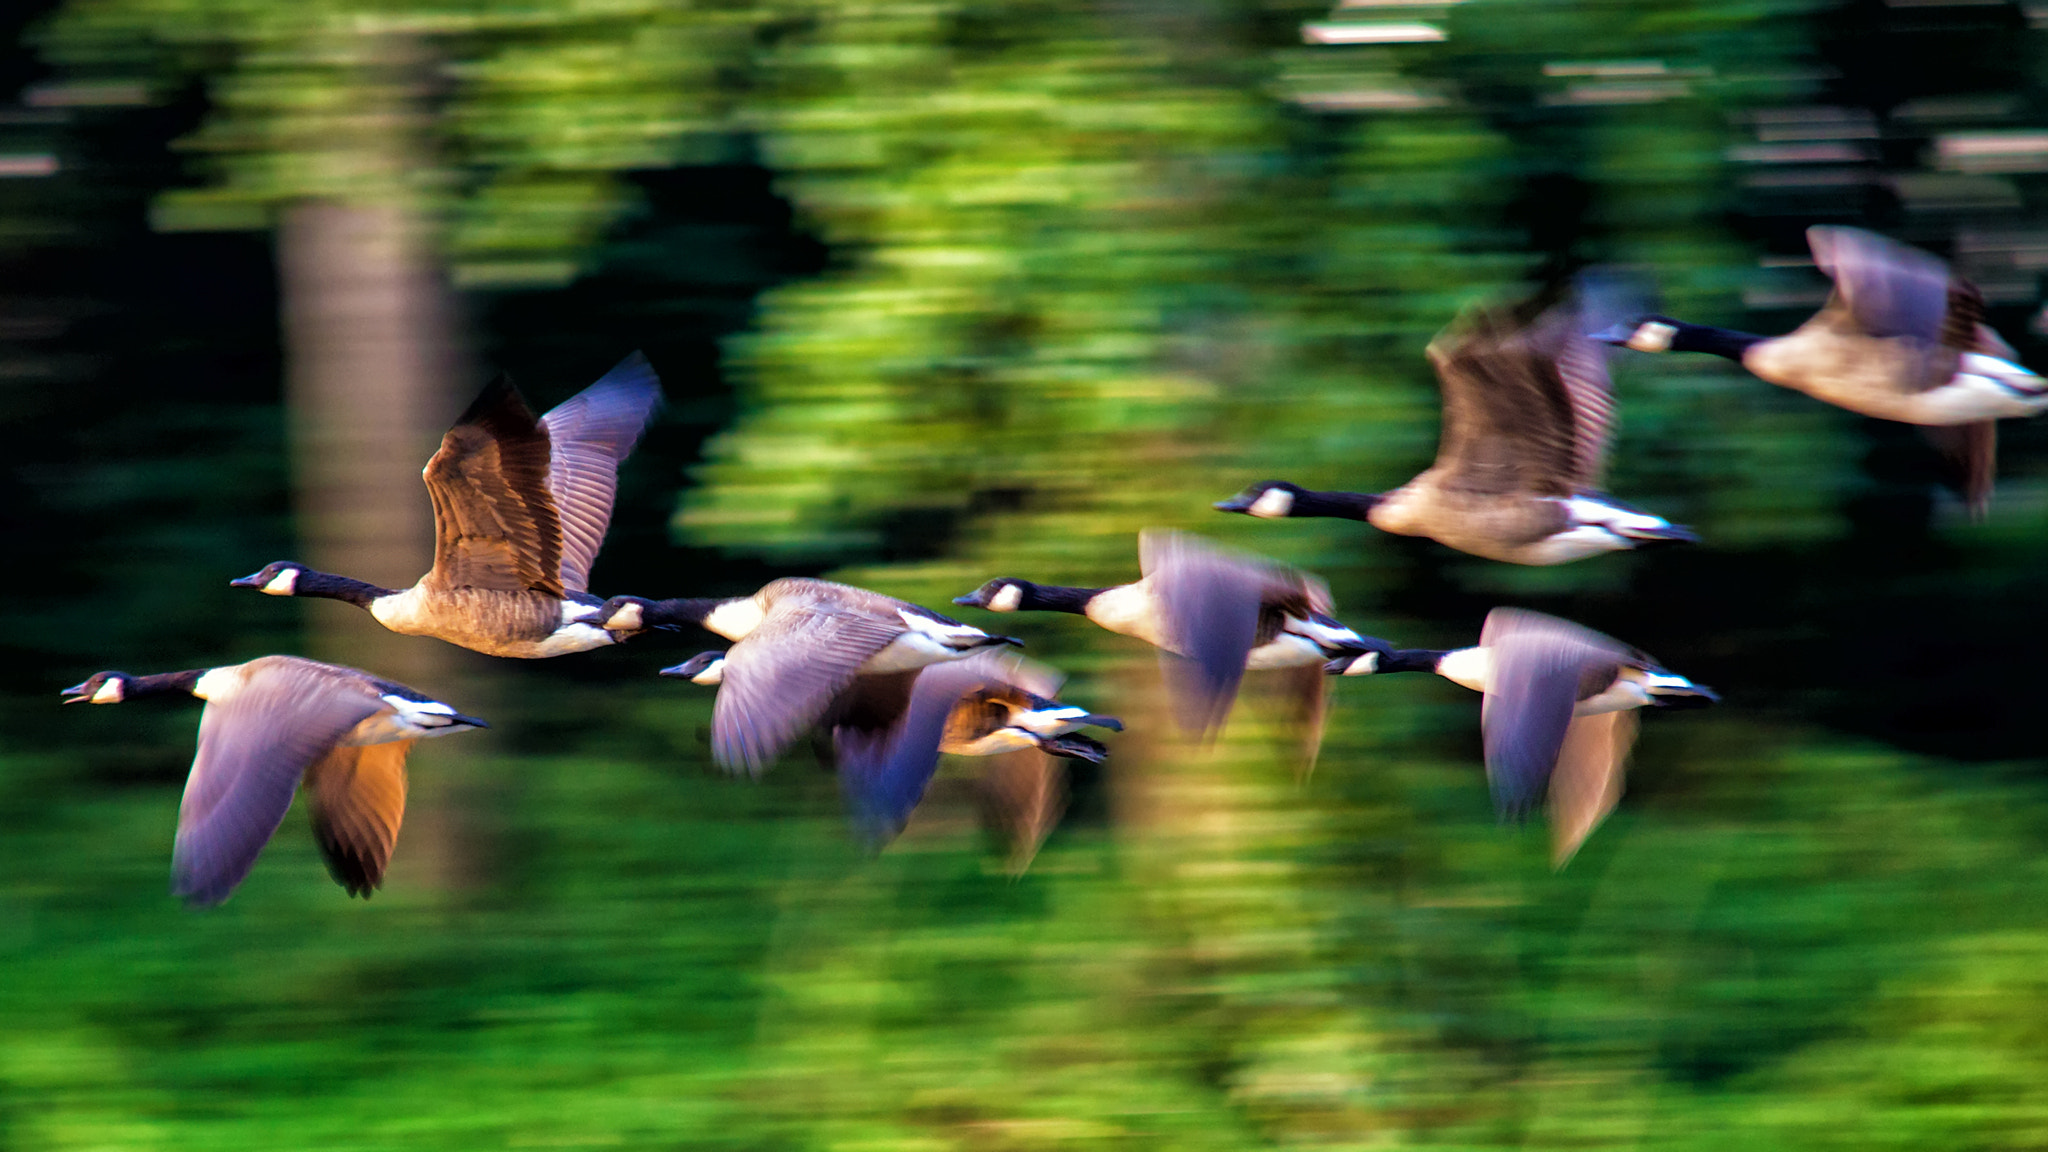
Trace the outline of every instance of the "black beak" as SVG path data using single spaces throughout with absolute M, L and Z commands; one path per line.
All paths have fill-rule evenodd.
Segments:
M 1214 502 L 1212 506 L 1216 510 L 1226 512 L 1233 512 L 1246 513 L 1257 499 L 1241 494 L 1227 500 Z
M 689 669 L 686 661 L 685 663 L 663 668 L 658 671 L 657 675 L 665 677 L 688 679 L 698 673 Z
M 62 701 L 66 704 L 85 702 L 89 702 L 90 694 L 87 690 L 88 681 L 62 690 L 62 694 L 67 698 Z
M 953 598 L 952 603 L 960 606 L 983 607 L 984 602 L 979 591 L 978 591 Z
M 1624 322 L 1613 325 L 1596 333 L 1588 334 L 1588 339 L 1598 342 L 1618 346 L 1626 346 L 1637 330 L 1638 324 Z
M 1708 707 L 1721 701 L 1719 694 L 1710 689 L 1695 685 L 1691 691 L 1672 693 L 1658 693 L 1652 696 L 1652 703 L 1659 707 L 1677 709 L 1695 709 Z
M 230 587 L 255 588 L 261 588 L 265 582 L 262 578 L 262 572 L 229 581 Z

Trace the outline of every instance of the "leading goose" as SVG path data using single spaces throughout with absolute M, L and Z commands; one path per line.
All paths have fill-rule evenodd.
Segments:
M 968 659 L 929 666 L 916 672 L 858 676 L 819 720 L 831 729 L 838 774 L 857 823 L 873 844 L 895 837 L 923 797 L 942 753 L 979 757 L 1002 757 L 1018 754 L 1102 762 L 1108 751 L 1101 743 L 1077 731 L 1087 725 L 1122 731 L 1121 721 L 1055 700 L 1059 678 L 1048 669 L 986 649 Z M 1041 761 L 1037 768 L 1006 764 L 986 791 L 993 821 L 1005 827 L 1013 844 L 1013 867 L 1030 855 L 1056 815 L 1058 792 L 1055 771 Z M 712 686 L 724 682 L 727 653 L 706 652 L 660 673 Z
M 1225 552 L 1199 537 L 1149 529 L 1140 536 L 1140 581 L 1102 588 L 1043 585 L 1014 578 L 996 578 L 953 602 L 998 612 L 1053 610 L 1082 615 L 1108 630 L 1141 639 L 1162 650 L 1164 665 L 1183 726 L 1205 736 L 1218 728 L 1229 713 L 1246 670 L 1286 669 L 1290 692 L 1298 706 L 1305 761 L 1312 766 L 1320 743 L 1325 698 L 1321 668 L 1331 657 L 1387 648 L 1385 642 L 1363 636 L 1336 620 L 1327 587 L 1315 577 L 1262 559 Z
M 1557 565 L 1605 552 L 1698 539 L 1688 529 L 1622 504 L 1598 490 L 1614 407 L 1602 352 L 1579 333 L 1578 310 L 1555 306 L 1529 321 L 1512 312 L 1476 309 L 1431 342 L 1428 351 L 1442 386 L 1442 422 L 1435 464 L 1398 489 L 1383 493 L 1316 492 L 1284 481 L 1260 481 L 1215 508 L 1260 517 L 1335 517 L 1363 520 L 1388 533 L 1429 537 L 1472 555 L 1523 565 Z
M 1759 378 L 1863 415 L 1915 425 L 1959 428 L 1940 443 L 1963 458 L 1966 500 L 1978 512 L 1988 503 L 1995 470 L 1996 419 L 2033 416 L 2048 407 L 2048 381 L 2018 364 L 2013 349 L 1983 322 L 1985 308 L 1979 290 L 1931 254 L 1856 228 L 1819 226 L 1807 229 L 1806 239 L 1816 265 L 1834 282 L 1823 308 L 1789 335 L 1769 337 L 1647 315 L 1598 333 L 1596 339 L 1646 352 L 1683 351 L 1711 353 L 1736 361 Z
M 226 899 L 245 877 L 283 818 L 302 779 L 309 794 L 315 835 L 331 872 L 350 894 L 368 896 L 380 883 L 402 820 L 406 789 L 405 763 L 413 741 L 488 726 L 410 688 L 346 667 L 277 654 L 230 666 L 142 676 L 102 671 L 65 691 L 66 703 L 114 704 L 141 697 L 188 693 L 207 702 L 201 717 L 197 751 L 182 799 L 173 858 L 173 893 L 196 905 L 214 905 Z
M 323 597 L 357 604 L 394 633 L 432 636 L 490 655 L 521 658 L 551 657 L 615 643 L 617 636 L 575 620 L 599 602 L 587 592 L 589 572 L 612 515 L 618 464 L 631 452 L 660 398 L 659 382 L 645 357 L 636 352 L 587 389 L 537 419 L 516 390 L 502 377 L 488 387 L 449 431 L 423 473 L 434 507 L 436 546 L 433 568 L 411 588 L 398 591 L 280 561 L 230 583 L 274 595 Z
M 1459 650 L 1394 649 L 1331 661 L 1329 673 L 1343 675 L 1431 672 L 1484 695 L 1482 718 L 1486 765 L 1495 800 L 1504 817 L 1520 818 L 1548 793 L 1555 867 L 1561 868 L 1617 802 L 1622 791 L 1623 770 L 1636 733 L 1632 711 L 1645 706 L 1698 707 L 1717 701 L 1716 693 L 1664 668 L 1645 654 L 1569 621 L 1523 609 L 1499 608 L 1488 614 L 1478 646 Z
M 644 628 L 695 624 L 736 642 L 718 671 L 721 685 L 714 710 L 712 741 L 714 758 L 725 768 L 758 774 L 798 737 L 818 723 L 857 677 L 914 672 L 931 664 L 962 659 L 986 647 L 1022 644 L 1013 638 L 992 635 L 914 604 L 865 589 L 811 578 L 782 578 L 745 597 L 654 601 L 617 596 L 582 618 L 589 625 L 628 635 Z

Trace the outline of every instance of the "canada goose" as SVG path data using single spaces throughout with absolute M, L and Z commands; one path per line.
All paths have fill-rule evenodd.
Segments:
M 195 905 L 214 905 L 226 899 L 246 875 L 282 820 L 302 779 L 310 795 L 314 831 L 330 871 L 351 895 L 367 896 L 380 884 L 402 820 L 406 788 L 405 762 L 413 741 L 489 725 L 409 688 L 355 669 L 275 654 L 236 665 L 143 676 L 105 670 L 64 691 L 65 703 L 111 704 L 146 696 L 188 693 L 207 702 L 200 721 L 198 746 L 181 804 L 173 860 L 172 893 Z
M 817 724 L 857 678 L 912 672 L 934 663 L 962 659 L 992 645 L 1022 645 L 1020 640 L 990 634 L 908 602 L 857 587 L 809 578 L 782 578 L 745 597 L 653 601 L 616 596 L 580 620 L 627 635 L 648 627 L 693 623 L 736 642 L 715 670 L 721 685 L 714 711 L 712 741 L 714 758 L 724 767 L 758 774 L 797 737 Z
M 1100 763 L 1108 749 L 1076 730 L 1087 725 L 1122 731 L 1121 721 L 1054 700 L 1059 678 L 1046 669 L 984 649 L 969 658 L 931 665 L 919 670 L 855 676 L 820 716 L 819 723 L 830 727 L 841 782 L 859 824 L 873 842 L 893 838 L 922 798 L 942 753 L 984 757 L 1027 751 Z M 728 653 L 705 652 L 659 673 L 707 685 L 724 684 Z M 1034 821 L 1040 837 L 1047 821 Z
M 489 386 L 446 434 L 423 474 L 434 506 L 437 542 L 433 568 L 410 589 L 394 590 L 280 561 L 230 583 L 274 595 L 323 597 L 357 604 L 394 633 L 432 636 L 490 655 L 525 658 L 558 656 L 616 642 L 618 637 L 575 620 L 599 602 L 587 592 L 589 572 L 608 525 L 615 495 L 617 465 L 630 453 L 660 398 L 659 382 L 646 358 L 635 352 L 592 385 L 537 420 L 517 391 L 502 377 Z
M 2048 407 L 2048 381 L 2015 362 L 2015 351 L 1983 322 L 1984 304 L 1978 289 L 1933 255 L 1858 228 L 1818 226 L 1807 229 L 1807 243 L 1817 266 L 1834 282 L 1824 307 L 1789 335 L 1770 337 L 1678 321 L 1662 316 L 1644 316 L 1597 333 L 1595 339 L 1645 352 L 1684 351 L 1711 353 L 1736 361 L 1759 378 L 1863 415 L 1922 426 L 1962 426 L 1965 432 L 1936 442 L 1961 458 L 1965 472 L 1965 498 L 1979 512 L 1988 501 L 1995 470 L 1996 419 L 2033 416 Z
M 1569 621 L 1527 610 L 1500 607 L 1487 615 L 1479 646 L 1456 650 L 1393 650 L 1331 660 L 1327 671 L 1339 675 L 1432 672 L 1483 695 L 1482 724 L 1487 768 L 1495 799 L 1504 816 L 1520 818 L 1549 791 L 1554 865 L 1561 868 L 1620 798 L 1624 766 L 1635 736 L 1632 710 L 1646 706 L 1701 707 L 1719 700 L 1714 692 L 1664 668 L 1643 653 Z
M 996 578 L 953 602 L 994 611 L 1058 611 L 1082 615 L 1108 630 L 1144 640 L 1168 654 L 1163 661 L 1183 725 L 1205 735 L 1219 726 L 1230 710 L 1245 670 L 1288 669 L 1290 694 L 1298 700 L 1306 760 L 1313 765 L 1323 725 L 1324 687 L 1320 670 L 1332 656 L 1387 649 L 1386 642 L 1362 636 L 1335 619 L 1327 587 L 1311 576 L 1261 559 L 1224 552 L 1199 537 L 1149 529 L 1140 536 L 1142 580 L 1105 588 L 1042 585 L 1014 578 Z
M 1501 311 L 1474 310 L 1434 340 L 1427 350 L 1439 377 L 1443 400 L 1438 452 L 1433 466 L 1394 491 L 1376 494 L 1312 491 L 1284 481 L 1260 481 L 1215 508 L 1260 517 L 1334 517 L 1363 520 L 1389 533 L 1430 537 L 1452 548 L 1490 559 L 1528 565 L 1556 565 L 1605 552 L 1698 539 L 1690 530 L 1616 501 L 1596 489 L 1607 445 L 1614 404 L 1602 352 L 1578 333 L 1577 310 L 1556 306 L 1531 321 Z

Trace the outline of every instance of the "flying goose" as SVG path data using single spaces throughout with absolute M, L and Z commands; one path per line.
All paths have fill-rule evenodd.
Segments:
M 197 906 L 221 903 L 240 884 L 283 818 L 301 781 L 308 790 L 316 839 L 333 876 L 350 894 L 366 896 L 380 884 L 402 820 L 406 789 L 405 763 L 413 741 L 489 726 L 411 688 L 351 668 L 274 654 L 236 665 L 143 676 L 105 670 L 64 691 L 67 703 L 115 704 L 139 697 L 188 693 L 208 702 L 201 716 L 197 751 L 182 799 L 173 858 L 172 893 Z
M 634 597 L 615 597 L 579 619 L 625 636 L 647 628 L 693 623 L 736 642 L 717 671 L 721 685 L 714 711 L 712 741 L 714 758 L 724 767 L 758 774 L 799 736 L 817 724 L 857 677 L 914 672 L 930 664 L 961 659 L 989 646 L 1022 644 L 1014 638 L 993 635 L 905 601 L 857 587 L 809 578 L 781 578 L 744 597 L 650 601 Z
M 1396 490 L 1383 493 L 1318 492 L 1283 481 L 1260 481 L 1215 508 L 1265 518 L 1318 516 L 1364 520 L 1389 533 L 1430 537 L 1452 548 L 1490 559 L 1529 565 L 1556 565 L 1605 552 L 1698 539 L 1687 529 L 1623 504 L 1597 490 L 1609 436 L 1614 404 L 1602 352 L 1578 332 L 1577 310 L 1560 305 L 1529 321 L 1508 312 L 1476 309 L 1435 339 L 1427 350 L 1439 377 L 1444 405 L 1438 452 L 1433 466 Z
M 1662 316 L 1644 316 L 1596 334 L 1596 339 L 1646 352 L 1683 351 L 1711 353 L 1736 361 L 1757 377 L 1862 415 L 1923 426 L 1959 427 L 1959 432 L 1936 442 L 1962 458 L 1966 501 L 1980 512 L 1988 502 L 1995 471 L 1996 419 L 2033 416 L 2048 407 L 2048 381 L 2015 362 L 2015 351 L 1983 322 L 1984 304 L 1978 289 L 1935 256 L 1867 231 L 1848 227 L 1818 226 L 1807 229 L 1807 243 L 1817 266 L 1834 282 L 1824 307 L 1789 335 L 1770 337 L 1678 321 Z
M 985 649 L 965 659 L 931 665 L 916 671 L 856 676 L 827 708 L 818 723 L 830 728 L 841 783 L 859 826 L 870 841 L 878 844 L 894 838 L 922 799 L 941 753 L 994 758 L 1019 753 L 1102 762 L 1108 751 L 1101 743 L 1077 731 L 1086 725 L 1122 731 L 1121 721 L 1055 700 L 1059 678 L 1047 669 Z M 1009 828 L 1015 850 L 1034 849 L 1055 816 L 1047 807 L 1057 805 L 1056 786 L 1041 781 L 1020 797 L 1013 782 L 989 791 L 1009 810 L 992 813 L 994 820 Z M 659 674 L 708 685 L 724 684 L 728 653 L 704 652 Z
M 1386 642 L 1362 636 L 1332 617 L 1333 606 L 1326 585 L 1312 576 L 1265 560 L 1226 552 L 1196 536 L 1149 529 L 1140 535 L 1140 581 L 1103 588 L 1043 585 L 1015 578 L 996 578 L 953 602 L 998 612 L 1057 611 L 1082 615 L 1108 630 L 1141 639 L 1162 650 L 1162 659 L 1183 726 L 1204 736 L 1220 726 L 1234 702 L 1244 671 L 1286 669 L 1289 692 L 1297 702 L 1305 759 L 1312 766 L 1320 743 L 1325 700 L 1321 668 L 1331 657 L 1387 648 Z
M 587 592 L 589 573 L 612 514 L 618 464 L 631 452 L 660 398 L 659 382 L 646 358 L 636 351 L 587 389 L 537 419 L 506 377 L 491 383 L 449 431 L 424 471 L 437 525 L 433 568 L 410 589 L 392 590 L 280 560 L 230 584 L 275 595 L 324 597 L 357 604 L 394 633 L 432 636 L 490 655 L 523 658 L 551 657 L 614 643 L 618 637 L 577 620 L 599 602 Z
M 1570 621 L 1523 609 L 1497 608 L 1488 615 L 1477 647 L 1454 650 L 1403 649 L 1331 660 L 1327 670 L 1336 676 L 1429 671 L 1483 695 L 1482 724 L 1487 769 L 1495 800 L 1504 816 L 1520 819 L 1548 792 L 1554 865 L 1561 869 L 1621 797 L 1624 766 L 1635 736 L 1634 710 L 1644 706 L 1701 707 L 1719 700 L 1714 692 L 1666 669 L 1645 654 Z

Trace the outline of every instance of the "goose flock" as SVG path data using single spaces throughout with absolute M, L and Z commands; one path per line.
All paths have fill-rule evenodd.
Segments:
M 781 578 L 744 597 L 655 599 L 591 594 L 587 580 L 611 518 L 618 471 L 661 402 L 660 382 L 640 353 L 539 418 L 506 379 L 494 381 L 446 434 L 424 471 L 437 525 L 434 566 L 409 589 L 390 589 L 281 560 L 230 583 L 272 595 L 334 598 L 365 608 L 383 627 L 509 658 L 549 658 L 624 642 L 645 631 L 699 629 L 733 642 L 659 672 L 716 689 L 710 748 L 722 768 L 758 775 L 805 736 L 836 769 L 858 834 L 877 846 L 897 834 L 926 793 L 941 754 L 990 758 L 981 790 L 990 820 L 1010 838 L 1012 868 L 1022 868 L 1061 811 L 1059 760 L 1103 761 L 1110 749 L 1082 728 L 1121 732 L 1122 722 L 1058 700 L 1059 675 L 1010 651 L 1022 642 L 870 590 L 813 578 Z M 1823 309 L 1791 334 L 1769 338 L 1640 313 L 1603 327 L 1578 300 L 1549 298 L 1468 312 L 1428 347 L 1444 401 L 1435 463 L 1402 487 L 1384 493 L 1318 492 L 1279 479 L 1255 483 L 1215 508 L 1260 518 L 1339 516 L 1506 564 L 1557 565 L 1608 552 L 1697 541 L 1691 530 L 1610 497 L 1599 486 L 1615 411 L 1604 348 L 1705 352 L 1734 360 L 1759 378 L 1861 414 L 1934 428 L 1964 469 L 1966 499 L 1980 514 L 1991 497 L 1997 422 L 2048 409 L 2048 381 L 2024 368 L 1983 318 L 1982 296 L 1936 257 L 1857 228 L 1814 227 L 1807 242 L 1834 289 Z M 1293 703 L 1303 773 L 1318 757 L 1330 678 L 1428 672 L 1480 693 L 1484 762 L 1499 813 L 1516 820 L 1547 803 L 1554 865 L 1562 867 L 1619 800 L 1638 708 L 1711 705 L 1717 695 L 1623 643 L 1569 621 L 1511 606 L 1489 612 L 1471 648 L 1404 649 L 1341 623 L 1326 585 L 1315 576 L 1177 531 L 1141 532 L 1137 580 L 1083 588 L 998 576 L 953 602 L 976 610 L 1069 612 L 1158 649 L 1175 718 L 1192 739 L 1212 739 L 1230 715 L 1246 672 L 1273 673 Z M 106 670 L 65 691 L 66 704 L 188 694 L 206 702 L 173 846 L 172 893 L 197 906 L 224 901 L 247 875 L 302 787 L 307 792 L 316 840 L 336 880 L 353 896 L 380 886 L 404 816 L 406 758 L 414 741 L 488 726 L 429 695 L 357 669 L 275 654 L 231 666 L 140 676 Z

